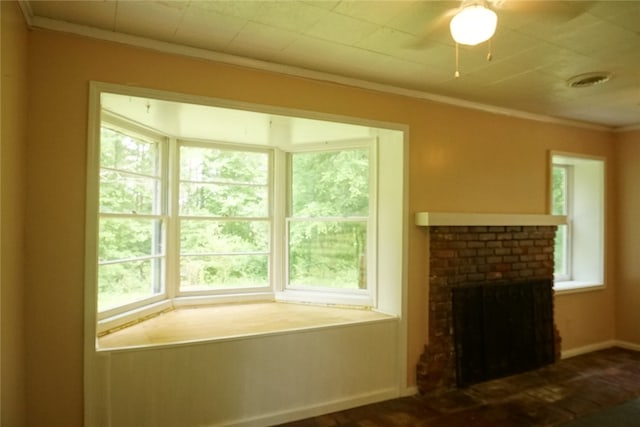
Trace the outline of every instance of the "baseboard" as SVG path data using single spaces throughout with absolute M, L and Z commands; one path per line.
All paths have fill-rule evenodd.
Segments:
M 418 387 L 416 386 L 410 386 L 412 387 L 408 387 L 401 391 L 400 396 L 403 397 L 413 396 L 419 393 Z
M 262 427 L 275 425 L 313 417 L 329 413 L 340 411 L 395 398 L 402 396 L 404 392 L 395 388 L 390 388 L 372 392 L 323 403 L 258 416 L 230 422 L 225 422 L 223 426 L 244 427 Z
M 626 349 L 636 351 L 640 351 L 640 344 L 617 340 L 613 342 L 615 346 Z
M 561 352 L 561 359 L 569 358 L 592 352 L 609 348 L 613 347 L 617 345 L 617 341 L 613 340 L 608 340 L 601 342 L 592 344 L 585 346 L 567 350 Z
M 561 359 L 564 359 L 573 357 L 588 353 L 613 347 L 618 347 L 630 350 L 636 351 L 640 351 L 640 344 L 619 340 L 609 340 L 593 344 L 564 351 L 561 352 Z

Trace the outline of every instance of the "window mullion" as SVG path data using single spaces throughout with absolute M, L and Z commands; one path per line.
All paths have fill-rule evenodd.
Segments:
M 570 281 L 574 279 L 573 264 L 573 245 L 574 199 L 574 167 L 570 165 L 566 165 L 565 198 L 565 214 L 567 217 L 567 222 L 565 232 L 565 238 L 566 242 L 565 247 L 566 273 Z
M 271 260 L 271 280 L 272 286 L 275 291 L 280 292 L 284 290 L 287 279 L 287 259 L 286 252 L 287 230 L 285 218 L 288 214 L 287 203 L 288 205 L 287 162 L 287 155 L 283 150 L 275 149 L 273 156 L 273 173 L 271 179 L 272 209 Z
M 377 137 L 370 147 L 369 160 L 369 208 L 367 220 L 367 241 L 365 255 L 365 271 L 368 294 L 372 301 L 372 306 L 377 306 L 378 302 L 378 282 L 377 278 L 378 274 L 378 256 L 377 258 L 378 249 L 377 245 L 378 239 L 378 211 L 377 207 L 378 203 L 377 194 L 378 196 L 378 160 L 379 140 Z
M 167 196 L 167 212 L 168 216 L 167 225 L 167 234 L 166 251 L 167 255 L 166 264 L 166 294 L 169 299 L 173 299 L 178 295 L 180 282 L 179 265 L 180 248 L 179 225 L 179 156 L 178 143 L 175 138 L 170 138 L 168 142 L 168 156 L 167 167 L 165 173 L 166 180 L 165 180 Z

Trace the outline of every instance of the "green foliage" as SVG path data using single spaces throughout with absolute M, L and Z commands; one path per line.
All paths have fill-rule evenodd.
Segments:
M 297 153 L 291 155 L 292 174 L 292 217 L 327 217 L 364 216 L 368 215 L 369 195 L 368 177 L 369 171 L 368 149 L 352 149 L 340 151 L 312 153 Z
M 101 262 L 118 260 L 160 254 L 162 251 L 162 241 L 160 240 L 162 223 L 160 220 L 150 219 L 116 218 L 106 217 L 100 219 L 99 226 L 99 259 Z
M 214 289 L 223 289 L 245 287 L 268 287 L 268 255 L 226 255 L 224 256 L 187 256 L 181 257 L 180 266 L 181 277 L 180 282 L 181 289 L 188 291 Z
M 180 204 L 180 214 L 187 216 L 205 216 L 240 217 L 244 216 L 253 217 L 265 217 L 268 213 L 268 186 L 241 185 L 227 184 L 222 185 L 198 183 L 180 183 L 180 190 L 181 197 Z
M 201 220 L 181 220 L 180 225 L 181 251 L 180 285 L 183 290 L 256 286 L 268 286 L 268 259 L 270 227 L 268 221 L 223 221 Z
M 268 184 L 268 155 L 263 152 L 255 152 L 213 148 L 199 147 L 184 145 L 180 147 L 180 180 L 185 181 L 219 183 L 252 184 L 264 185 Z
M 268 213 L 268 155 L 262 152 L 251 152 L 187 146 L 182 146 L 180 150 L 180 215 L 199 216 L 266 217 Z
M 157 274 L 159 270 L 160 259 L 150 259 L 101 265 L 99 269 L 99 293 L 98 304 L 99 312 L 155 295 L 161 292 L 161 279 Z
M 101 127 L 100 156 L 100 167 L 120 170 L 152 176 L 159 176 L 160 166 L 158 153 L 159 149 L 157 142 L 146 140 L 138 137 L 130 136 L 116 130 L 106 127 Z
M 289 259 L 289 281 L 291 285 L 298 286 L 344 288 L 358 289 L 366 287 L 365 263 L 366 227 L 366 221 L 351 222 L 347 221 L 291 221 L 289 225 L 290 252 Z

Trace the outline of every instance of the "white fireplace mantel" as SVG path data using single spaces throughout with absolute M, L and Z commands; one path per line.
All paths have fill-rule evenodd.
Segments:
M 549 226 L 555 226 L 567 223 L 567 217 L 563 215 L 525 214 L 474 213 L 455 213 L 433 212 L 417 212 L 415 216 L 416 225 L 421 226 L 534 226 L 538 225 Z

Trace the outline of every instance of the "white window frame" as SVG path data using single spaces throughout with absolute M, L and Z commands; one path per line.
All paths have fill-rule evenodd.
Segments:
M 565 178 L 563 183 L 564 203 L 560 212 L 552 212 L 552 214 L 566 215 L 566 224 L 560 225 L 557 228 L 564 227 L 565 231 L 564 240 L 562 247 L 566 250 L 563 257 L 565 263 L 563 271 L 560 273 L 554 272 L 554 280 L 557 282 L 566 282 L 571 281 L 573 265 L 572 258 L 572 216 L 573 194 L 573 166 L 566 164 L 553 164 L 552 168 L 559 168 L 563 169 Z
M 600 157 L 553 151 L 550 154 L 550 182 L 552 183 L 553 166 L 560 166 L 565 167 L 568 173 L 567 178 L 567 233 L 568 241 L 567 246 L 568 252 L 565 256 L 568 263 L 568 276 L 560 275 L 555 278 L 554 288 L 560 292 L 572 292 L 604 287 L 605 231 L 605 159 Z M 552 206 L 552 189 L 550 184 L 550 198 Z
M 167 188 L 168 178 L 167 139 L 160 134 L 123 120 L 106 112 L 101 113 L 101 123 L 107 123 L 106 127 L 133 137 L 149 140 L 158 144 L 160 167 L 160 212 L 149 214 L 102 213 L 98 211 L 99 218 L 147 219 L 153 219 L 161 221 L 165 236 L 162 253 L 158 256 L 150 256 L 154 258 L 165 258 L 160 271 L 162 291 L 156 295 L 102 311 L 97 311 L 98 319 L 101 320 L 110 318 L 119 319 L 123 313 L 139 313 L 146 308 L 167 299 L 166 267 L 167 269 L 167 250 L 168 244 L 166 239 L 168 224 L 167 204 L 168 200 Z M 98 161 L 98 172 L 102 166 Z M 99 191 L 97 196 L 99 201 Z
M 169 261 L 171 265 L 171 273 L 168 277 L 168 282 L 173 283 L 172 290 L 172 296 L 182 300 L 188 304 L 198 297 L 203 297 L 199 303 L 208 303 L 217 302 L 221 299 L 228 300 L 236 300 L 250 294 L 251 298 L 267 297 L 273 297 L 273 280 L 270 273 L 268 275 L 268 285 L 261 287 L 240 287 L 227 290 L 216 289 L 206 290 L 180 290 L 180 257 L 179 248 L 180 244 L 179 225 L 183 219 L 229 221 L 247 219 L 246 217 L 234 217 L 190 216 L 180 214 L 178 205 L 179 201 L 180 172 L 179 168 L 180 162 L 179 150 L 184 146 L 192 147 L 228 149 L 249 152 L 258 152 L 267 154 L 269 163 L 268 182 L 268 196 L 269 200 L 266 217 L 259 219 L 268 221 L 272 231 L 274 220 L 273 210 L 274 200 L 274 186 L 273 175 L 274 171 L 273 150 L 262 147 L 256 147 L 249 144 L 223 142 L 219 141 L 197 141 L 185 139 L 173 139 L 175 155 L 171 156 L 172 168 L 172 177 L 170 181 L 172 194 L 177 195 L 171 198 L 172 210 L 173 214 L 170 222 L 172 223 L 171 248 L 172 252 Z M 273 269 L 273 251 L 270 251 L 268 264 L 269 273 Z M 273 242 L 273 232 L 271 234 L 269 243 Z
M 377 258 L 376 244 L 377 240 L 377 203 L 378 185 L 377 181 L 378 173 L 378 139 L 370 139 L 359 139 L 337 143 L 328 148 L 325 144 L 312 144 L 296 147 L 290 147 L 286 152 L 280 151 L 285 156 L 283 160 L 287 165 L 284 171 L 286 173 L 285 196 L 289 196 L 291 183 L 289 179 L 291 174 L 289 157 L 298 153 L 323 152 L 332 152 L 349 149 L 368 148 L 369 152 L 369 213 L 366 218 L 367 226 L 366 270 L 367 274 L 367 289 L 312 289 L 290 286 L 288 274 L 288 226 L 291 218 L 289 211 L 290 200 L 278 200 L 278 204 L 283 210 L 279 218 L 285 238 L 282 242 L 284 262 L 281 264 L 282 270 L 278 283 L 276 299 L 280 301 L 306 301 L 314 303 L 325 303 L 377 307 L 377 276 L 376 272 Z M 320 218 L 324 220 L 328 218 Z

